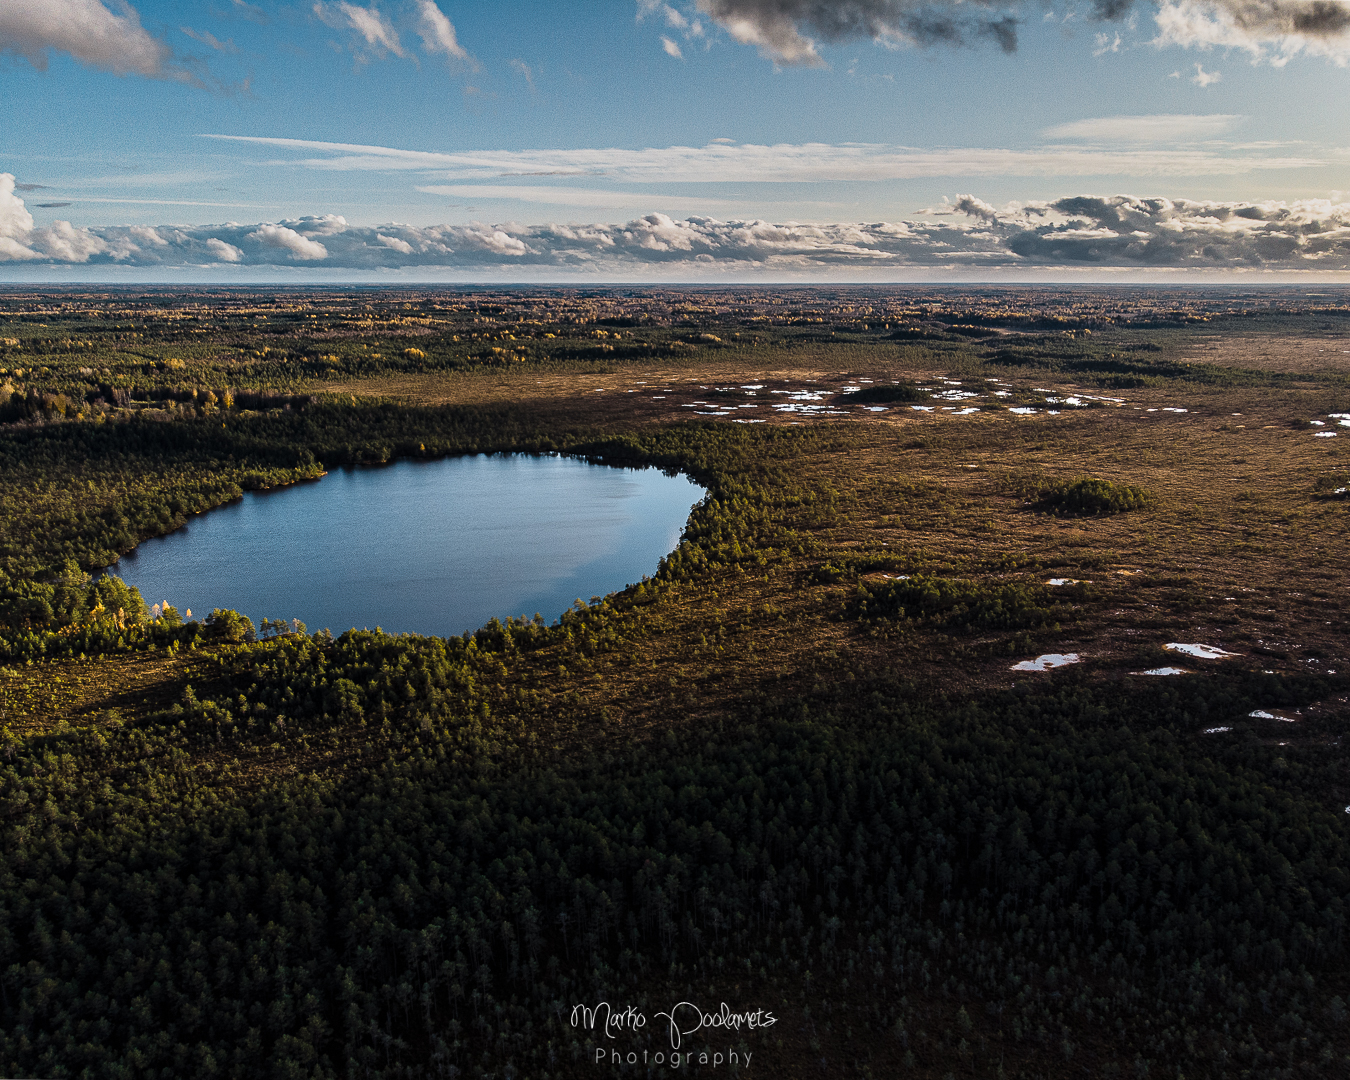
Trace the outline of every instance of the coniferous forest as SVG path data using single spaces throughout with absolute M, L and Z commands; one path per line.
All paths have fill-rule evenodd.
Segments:
M 18 1077 L 476 1077 L 705 1076 L 987 1078 L 1321 1078 L 1350 1074 L 1350 629 L 1344 612 L 1350 568 L 1350 294 L 1269 290 L 749 289 L 727 290 L 0 290 L 0 1074 Z M 408 458 L 546 452 L 686 473 L 706 489 L 677 545 L 642 582 L 541 617 L 506 612 L 475 632 L 447 638 L 304 625 L 221 608 L 191 614 L 142 596 L 116 575 L 120 555 L 244 494 Z

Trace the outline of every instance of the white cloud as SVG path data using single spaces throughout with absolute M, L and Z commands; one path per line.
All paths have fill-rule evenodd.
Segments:
M 376 239 L 387 247 L 404 255 L 411 255 L 415 249 L 406 241 L 398 238 L 376 233 Z
M 228 263 L 237 263 L 244 260 L 244 252 L 236 246 L 213 237 L 206 240 L 206 247 L 214 255 L 218 261 Z M 168 242 L 160 240 L 161 244 Z
M 778 63 L 807 66 L 825 66 L 814 41 L 800 32 L 797 25 L 797 17 L 782 11 L 758 11 L 747 14 L 737 10 L 740 6 L 732 0 L 700 0 L 699 8 L 720 25 L 738 42 L 757 46 L 762 54 Z
M 955 210 L 966 215 L 992 224 L 998 221 L 998 212 L 993 206 L 971 195 L 958 195 L 954 206 Z
M 1190 81 L 1201 88 L 1205 88 L 1222 80 L 1222 74 L 1219 72 L 1206 72 L 1201 63 L 1196 63 L 1196 74 L 1191 77 Z
M 51 226 L 35 231 L 31 244 L 56 261 L 72 263 L 85 263 L 93 256 L 105 252 L 110 252 L 114 258 L 123 253 L 135 253 L 140 250 L 137 246 L 128 242 L 125 234 L 117 239 L 124 241 L 115 252 L 109 242 L 89 230 L 77 228 L 67 221 L 57 220 Z
M 532 69 L 522 60 L 518 58 L 514 58 L 508 61 L 510 67 L 520 73 L 533 93 L 535 87 Z
M 351 171 L 411 170 L 437 174 L 439 179 L 486 179 L 510 175 L 589 174 L 629 183 L 827 182 L 892 180 L 931 177 L 1028 176 L 1215 176 L 1322 166 L 1328 162 L 1320 157 L 1273 156 L 1249 150 L 1096 149 L 1055 146 L 1021 150 L 997 148 L 947 148 L 932 150 L 873 144 L 795 144 L 763 145 L 713 143 L 706 146 L 638 149 L 595 148 L 439 153 L 363 145 L 261 137 L 212 135 L 206 137 L 300 150 L 319 150 L 333 156 L 302 160 L 302 164 L 315 169 Z
M 429 53 L 440 53 L 458 61 L 466 61 L 470 59 L 467 52 L 458 41 L 455 28 L 433 0 L 417 0 L 416 6 L 417 18 L 417 32 L 423 41 L 425 50 Z
M 159 234 L 157 230 L 148 226 L 130 226 L 128 230 L 129 239 L 136 240 L 155 246 L 167 247 L 169 242 Z
M 671 5 L 660 0 L 637 0 L 637 21 L 641 22 L 648 16 L 659 15 L 670 28 L 679 31 L 688 39 L 703 38 L 705 31 L 699 19 L 688 17 Z
M 1076 120 L 1046 129 L 1042 133 L 1047 139 L 1064 139 L 1100 142 L 1171 143 L 1218 139 L 1247 118 L 1238 114 L 1160 114 L 1156 115 L 1120 116 Z
M 0 4 L 0 51 L 21 55 L 37 67 L 46 69 L 49 51 L 65 52 L 85 64 L 121 75 L 134 74 L 156 78 L 189 79 L 185 72 L 170 67 L 171 51 L 165 43 L 152 36 L 141 26 L 138 13 L 127 3 L 116 4 L 121 14 L 114 13 L 98 0 L 3 0 Z
M 397 33 L 391 22 L 373 6 L 367 8 L 341 0 L 334 2 L 317 1 L 313 7 L 314 14 L 324 23 L 335 29 L 352 30 L 365 42 L 365 49 L 360 51 L 378 57 L 389 53 L 401 57 L 406 56 Z
M 683 54 L 679 45 L 669 37 L 661 35 L 662 46 L 666 54 L 676 59 L 683 60 Z
M 26 241 L 33 228 L 33 220 L 22 199 L 15 195 L 15 177 L 8 173 L 0 173 L 0 261 L 38 258 L 38 254 L 26 246 Z
M 1172 45 L 1205 50 L 1212 48 L 1237 49 L 1247 52 L 1254 61 L 1282 66 L 1299 53 L 1324 57 L 1343 67 L 1350 58 L 1350 4 L 1342 0 L 1163 0 L 1155 17 L 1159 33 L 1152 43 L 1158 46 Z
M 232 40 L 221 41 L 209 32 L 203 31 L 197 31 L 189 27 L 180 27 L 180 32 L 187 36 L 204 44 L 216 51 L 220 52 L 235 53 L 237 49 Z
M 270 248 L 288 252 L 296 259 L 305 260 L 322 260 L 328 258 L 328 251 L 323 244 L 309 239 L 289 227 L 273 224 L 264 224 L 248 235 L 248 239 L 254 240 Z
M 1120 34 L 1116 33 L 1113 38 L 1105 33 L 1096 33 L 1095 38 L 1097 47 L 1093 51 L 1093 57 L 1099 57 L 1107 53 L 1119 53 L 1122 42 Z

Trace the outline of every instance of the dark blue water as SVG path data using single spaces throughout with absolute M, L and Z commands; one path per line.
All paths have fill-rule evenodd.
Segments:
M 401 462 L 385 468 L 338 470 L 316 482 L 267 493 L 255 493 L 196 518 L 172 535 L 147 541 L 110 569 L 138 588 L 148 604 L 167 602 L 200 618 L 214 607 L 234 609 L 252 618 L 299 618 L 312 629 L 382 628 L 388 631 L 448 635 L 476 629 L 492 618 L 540 613 L 551 623 L 578 598 L 608 594 L 655 572 L 661 557 L 675 548 L 691 508 L 704 491 L 684 476 L 592 465 L 569 457 L 479 456 L 428 462 Z

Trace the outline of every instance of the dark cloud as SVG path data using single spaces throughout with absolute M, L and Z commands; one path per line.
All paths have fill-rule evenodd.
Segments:
M 968 46 L 984 39 L 992 40 L 1008 53 L 1016 49 L 1018 20 L 1002 5 L 982 0 L 966 3 L 953 0 L 930 2 L 911 0 L 698 0 L 698 8 L 740 41 L 758 45 L 764 53 L 781 63 L 820 64 L 814 38 L 834 43 L 861 39 L 926 46 Z
M 905 0 L 709 0 L 703 7 L 718 20 L 734 18 L 768 22 L 789 18 L 832 42 L 868 37 L 875 39 L 907 33 L 929 33 L 934 41 L 959 42 L 961 21 L 955 14 L 956 4 L 912 2 Z M 995 4 L 981 4 L 977 1 L 976 5 L 991 9 Z
M 1245 49 L 1255 61 L 1282 65 L 1298 54 L 1321 55 L 1343 67 L 1350 58 L 1350 2 L 1346 0 L 1159 0 L 1156 21 L 1160 32 L 1154 43 L 1206 49 L 1214 47 Z
M 1045 207 L 1062 220 L 1023 228 L 1007 238 L 1007 248 L 1025 261 L 1039 264 L 1154 267 L 1183 267 L 1208 270 L 1252 268 L 1350 270 L 1350 205 L 1315 201 L 1286 204 L 1201 203 L 1120 196 L 1107 198 L 1083 197 L 1061 199 Z
M 1015 52 L 1018 44 L 1017 31 L 1017 21 L 1009 15 L 1003 18 L 987 22 L 982 29 L 982 34 L 993 39 L 1005 53 Z
M 990 39 L 1007 53 L 1017 49 L 1018 11 L 1029 6 L 1024 0 L 1002 3 L 993 0 L 697 0 L 697 8 L 739 41 L 757 46 L 777 63 L 821 65 L 816 42 L 836 43 L 868 39 L 883 43 L 921 46 L 969 46 Z M 1337 39 L 1350 34 L 1350 0 L 1154 0 L 1154 6 L 1166 17 L 1163 38 L 1178 44 L 1235 45 L 1259 52 L 1276 41 L 1285 54 L 1305 44 L 1313 51 L 1322 51 L 1310 44 Z M 1131 12 L 1135 0 L 1092 0 L 1087 15 L 1098 21 L 1121 21 Z M 1221 24 L 1228 29 L 1215 38 L 1213 28 Z
M 1096 19 L 1104 21 L 1114 21 L 1122 19 L 1129 12 L 1133 5 L 1133 0 L 1094 0 L 1092 7 L 1092 14 Z
M 1346 5 L 1328 0 L 1314 0 L 1314 2 L 1301 5 L 1288 5 L 1290 12 L 1290 21 L 1295 32 L 1302 35 L 1328 37 L 1343 34 L 1350 26 L 1350 9 Z
M 52 202 L 35 204 L 38 208 L 49 209 L 67 207 L 73 204 L 67 200 L 62 202 Z

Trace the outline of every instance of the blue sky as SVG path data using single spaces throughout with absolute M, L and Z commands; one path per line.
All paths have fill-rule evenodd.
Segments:
M 709 265 L 838 276 L 894 273 L 897 267 L 999 268 L 1058 265 L 1341 273 L 1350 265 L 1350 4 L 1240 0 L 995 5 L 859 0 L 702 0 L 696 2 L 468 3 L 434 0 L 289 3 L 7 0 L 0 12 L 0 180 L 0 277 L 46 276 L 53 267 L 285 267 L 289 273 L 510 269 L 625 274 L 657 251 L 662 275 L 710 271 Z

